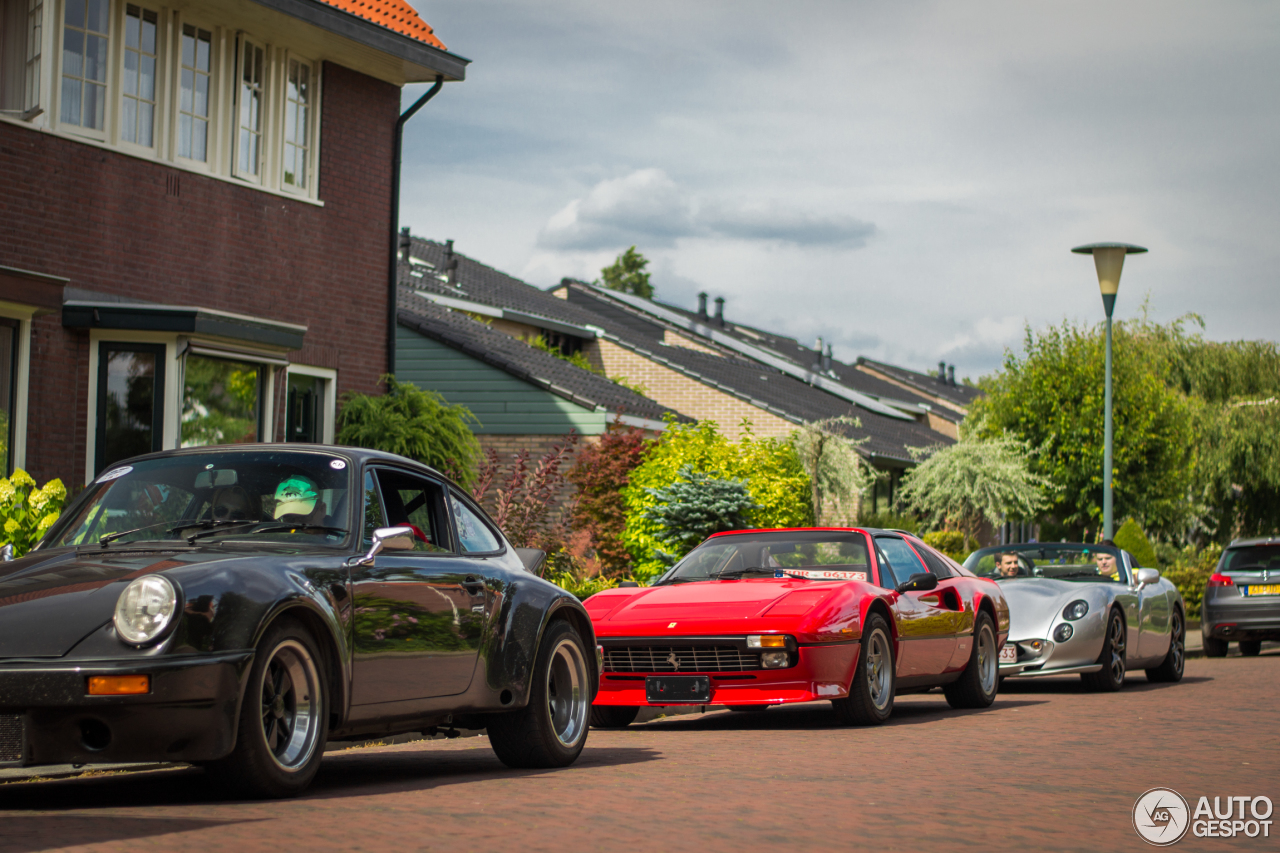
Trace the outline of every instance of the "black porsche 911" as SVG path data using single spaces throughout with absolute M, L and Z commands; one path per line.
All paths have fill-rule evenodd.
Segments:
M 238 793 L 285 797 L 302 791 L 316 774 L 326 743 L 437 729 L 485 728 L 498 758 L 512 767 L 562 767 L 576 760 L 587 738 L 589 709 L 598 687 L 599 666 L 591 620 L 576 598 L 531 573 L 541 553 L 514 549 L 471 498 L 438 472 L 398 456 L 344 447 L 289 445 L 184 449 L 138 457 L 103 472 L 72 502 L 33 552 L 0 566 L 0 765 L 170 761 L 197 763 Z

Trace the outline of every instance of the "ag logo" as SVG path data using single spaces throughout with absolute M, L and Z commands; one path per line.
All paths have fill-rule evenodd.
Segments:
M 1165 788 L 1153 788 L 1141 795 L 1135 803 L 1133 811 L 1133 825 L 1138 834 L 1148 843 L 1158 846 L 1167 846 L 1179 841 L 1186 833 L 1190 824 L 1190 811 L 1184 798 L 1175 791 Z

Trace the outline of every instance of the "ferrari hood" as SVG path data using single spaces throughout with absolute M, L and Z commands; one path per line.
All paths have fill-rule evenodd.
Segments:
M 819 590 L 804 581 L 778 581 L 769 579 L 688 583 L 642 589 L 632 593 L 602 593 L 587 600 L 587 606 L 600 630 L 609 634 L 627 633 L 632 630 L 641 631 L 651 627 L 665 628 L 675 621 L 677 633 L 696 632 L 704 628 L 722 630 L 744 620 L 761 616 L 781 599 L 802 589 L 811 599 L 816 591 L 822 599 L 831 591 L 830 586 Z M 805 610 L 816 602 L 807 601 Z

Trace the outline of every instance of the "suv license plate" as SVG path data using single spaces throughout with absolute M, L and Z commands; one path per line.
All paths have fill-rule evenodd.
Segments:
M 1271 596 L 1280 595 L 1280 584 L 1270 584 L 1260 585 L 1255 584 L 1243 587 L 1242 590 L 1247 597 L 1262 596 Z
M 661 705 L 678 704 L 704 704 L 710 701 L 710 678 L 706 676 L 651 676 L 646 678 L 646 698 L 649 703 Z

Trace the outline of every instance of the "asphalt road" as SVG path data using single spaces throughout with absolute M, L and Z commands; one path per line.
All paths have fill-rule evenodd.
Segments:
M 348 750 L 329 754 L 310 793 L 285 803 L 218 800 L 198 770 L 185 768 L 0 784 L 0 850 L 20 852 L 51 849 L 248 851 L 583 850 L 671 851 L 946 850 L 1148 850 L 1130 824 L 1135 798 L 1152 787 L 1169 786 L 1195 804 L 1199 796 L 1267 796 L 1280 805 L 1280 726 L 1275 725 L 1280 683 L 1280 651 L 1256 657 L 1189 661 L 1181 685 L 1149 685 L 1140 673 L 1118 694 L 1087 694 L 1075 678 L 1007 683 L 993 708 L 979 712 L 952 712 L 938 693 L 899 698 L 892 722 L 876 729 L 837 728 L 824 705 L 775 708 L 757 716 L 719 712 L 661 719 L 620 731 L 593 731 L 577 765 L 554 772 L 508 771 L 495 759 L 483 737 Z M 1275 832 L 1271 839 L 1197 839 L 1187 835 L 1174 850 L 1271 850 L 1280 845 Z

